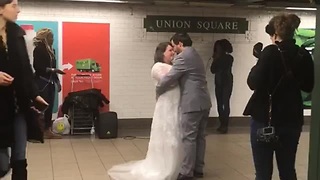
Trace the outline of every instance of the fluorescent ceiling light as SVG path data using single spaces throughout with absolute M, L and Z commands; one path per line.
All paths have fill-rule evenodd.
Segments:
M 287 10 L 298 10 L 309 11 L 313 11 L 317 10 L 317 8 L 313 8 L 301 7 L 286 7 Z
M 68 0 L 71 1 L 86 2 L 97 2 L 112 3 L 128 3 L 128 1 L 116 0 Z
M 175 1 L 171 0 L 173 1 L 155 1 L 153 2 L 157 5 L 186 5 L 187 3 L 188 2 L 180 1 Z
M 192 6 L 197 6 L 212 7 L 229 7 L 233 6 L 233 4 L 227 3 L 216 3 L 200 2 L 189 2 L 189 5 Z
M 248 5 L 248 8 L 264 8 L 266 6 L 264 5 L 257 4 L 255 5 Z

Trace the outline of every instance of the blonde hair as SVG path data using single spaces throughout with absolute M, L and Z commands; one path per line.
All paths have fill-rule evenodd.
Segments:
M 54 58 L 54 53 L 53 48 L 52 46 L 48 44 L 48 37 L 49 35 L 53 35 L 53 33 L 51 29 L 47 28 L 43 28 L 39 30 L 38 30 L 35 37 L 34 37 L 33 41 L 35 46 L 39 45 L 40 43 L 44 43 L 45 46 L 49 54 L 51 59 L 53 60 Z

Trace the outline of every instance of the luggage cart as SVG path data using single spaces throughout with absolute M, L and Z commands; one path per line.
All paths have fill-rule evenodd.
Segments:
M 71 127 L 71 135 L 78 134 L 90 134 L 94 133 L 94 122 L 95 120 L 94 113 L 85 110 L 80 107 L 78 107 L 74 104 L 69 110 L 69 115 Z M 76 82 L 77 78 L 90 77 L 91 88 L 93 88 L 94 87 L 93 82 L 93 76 L 90 74 L 76 74 L 71 76 L 71 92 L 74 92 L 74 83 Z M 80 83 L 86 83 L 85 79 L 84 81 Z
M 71 92 L 74 92 L 74 83 L 77 77 L 90 77 L 91 87 L 92 89 L 94 87 L 93 82 L 93 78 L 92 74 L 73 74 L 71 77 Z

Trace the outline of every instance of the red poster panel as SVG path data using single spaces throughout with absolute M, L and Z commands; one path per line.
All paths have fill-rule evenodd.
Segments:
M 109 99 L 110 71 L 110 33 L 110 24 L 91 23 L 63 22 L 62 31 L 63 55 L 62 66 L 67 74 L 63 76 L 63 99 L 67 96 L 69 92 L 91 88 L 93 86 L 94 88 L 101 89 L 103 94 Z M 108 110 L 107 106 L 104 110 Z

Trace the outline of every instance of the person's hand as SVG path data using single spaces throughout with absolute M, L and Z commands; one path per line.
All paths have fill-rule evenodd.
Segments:
M 63 75 L 66 74 L 65 72 L 59 69 L 55 68 L 48 68 L 47 67 L 46 72 L 52 72 Z
M 54 72 L 54 68 L 51 68 L 47 67 L 46 70 L 46 72 Z
M 62 89 L 61 84 L 59 81 L 56 85 L 57 89 L 57 92 L 61 92 Z
M 55 71 L 57 74 L 61 74 L 62 75 L 67 74 L 65 72 L 59 69 L 55 69 Z
M 37 96 L 35 99 L 35 101 L 36 101 L 43 104 L 48 106 L 49 105 L 41 96 Z
M 11 85 L 14 79 L 13 77 L 8 74 L 4 72 L 0 72 L 0 86 L 7 86 Z
M 38 115 L 41 114 L 42 114 L 42 112 L 33 106 L 30 108 L 38 114 Z
M 260 42 L 256 43 L 253 47 L 253 56 L 254 56 L 259 59 L 263 48 L 263 44 Z

